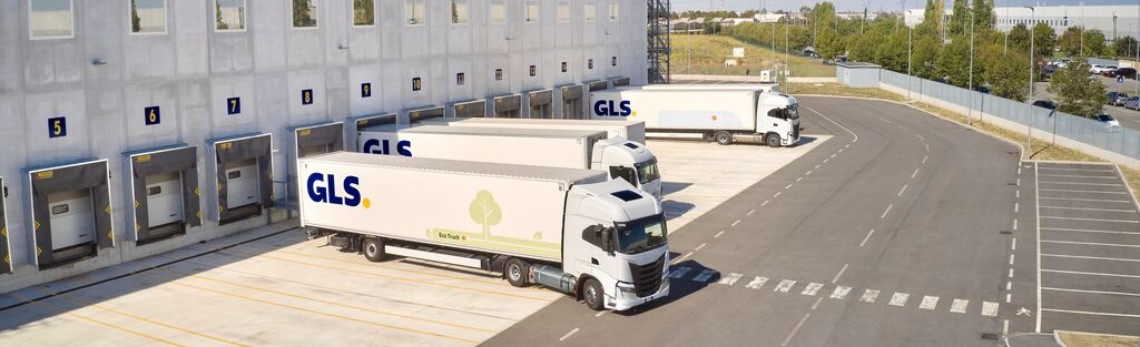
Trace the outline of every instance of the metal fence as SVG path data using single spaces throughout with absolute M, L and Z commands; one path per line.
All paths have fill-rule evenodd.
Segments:
M 985 115 L 998 117 L 1024 125 L 1031 125 L 1035 130 L 1050 132 L 1062 137 L 1077 141 L 1130 157 L 1140 159 L 1140 131 L 1121 127 L 1110 128 L 1098 121 L 1061 112 L 1055 112 L 1028 104 L 962 88 L 886 70 L 880 70 L 880 81 L 885 84 L 912 92 L 915 98 L 920 95 L 941 100 L 948 103 L 981 111 Z

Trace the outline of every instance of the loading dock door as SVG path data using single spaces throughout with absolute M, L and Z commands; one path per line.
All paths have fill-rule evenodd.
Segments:
M 595 81 L 587 83 L 588 89 L 591 92 L 600 90 L 604 90 L 608 88 L 608 82 L 606 81 Z
M 322 124 L 303 127 L 293 129 L 293 137 L 294 148 L 289 161 L 287 186 L 289 194 L 287 198 L 289 208 L 295 208 L 300 196 L 297 184 L 297 159 L 309 156 L 335 152 L 344 150 L 345 146 L 344 124 L 340 122 Z
M 521 95 L 509 95 L 505 96 L 501 96 L 493 98 L 493 110 L 496 118 L 520 118 L 521 100 Z
M 415 124 L 430 119 L 437 118 L 441 118 L 445 116 L 445 108 L 441 106 L 437 107 L 432 107 L 410 110 L 408 113 L 409 124 Z
M 357 152 L 362 152 L 362 148 L 356 145 L 359 141 L 359 133 L 364 130 L 372 127 L 376 127 L 391 124 L 397 124 L 398 120 L 398 115 L 393 113 L 387 114 L 369 115 L 352 119 L 352 123 L 356 126 L 354 130 L 348 133 L 348 143 L 352 144 L 357 147 L 352 149 Z
M 582 85 L 574 85 L 570 86 L 560 87 L 562 104 L 562 114 L 564 119 L 587 119 L 586 115 L 583 112 L 583 102 L 582 98 L 584 89 Z
M 152 176 L 147 178 L 146 192 L 147 196 L 148 227 L 154 228 L 175 223 L 181 223 L 183 220 L 183 204 L 182 185 L 181 178 L 179 173 L 172 173 L 168 174 Z
M 630 79 L 627 77 L 621 77 L 617 78 L 612 79 L 612 85 L 616 88 L 624 86 L 628 86 L 630 83 Z
M 535 119 L 548 119 L 553 118 L 553 107 L 552 109 L 553 94 L 553 90 L 542 90 L 528 93 L 528 97 L 530 109 L 530 118 Z
M 114 231 L 112 227 L 112 213 L 109 188 L 108 163 L 106 159 L 43 169 L 29 170 L 31 216 L 37 265 L 42 269 L 56 266 L 97 254 L 97 249 L 114 247 Z
M 8 193 L 7 187 L 4 183 L 4 179 L 0 176 L 0 257 L 3 261 L 0 265 L 0 274 L 8 274 L 12 273 L 12 266 L 8 228 L 7 227 L 6 200 Z
M 178 235 L 184 235 L 189 227 L 201 225 L 200 193 L 197 164 L 197 146 L 179 146 L 177 147 L 124 154 L 128 157 L 127 172 L 131 172 L 128 196 L 133 197 L 133 226 L 136 244 L 141 245 L 161 240 Z
M 481 118 L 486 116 L 486 102 L 482 100 L 472 101 L 453 104 L 454 113 L 453 111 L 454 117 L 465 118 L 469 118 L 476 117 Z
M 227 224 L 260 215 L 263 209 L 274 205 L 271 151 L 272 141 L 270 134 L 258 134 L 213 142 L 217 184 L 217 216 L 220 224 Z

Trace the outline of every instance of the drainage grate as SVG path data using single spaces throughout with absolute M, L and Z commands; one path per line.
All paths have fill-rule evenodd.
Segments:
M 996 341 L 1000 339 L 1000 335 L 996 333 L 982 333 L 981 335 L 981 339 L 986 340 L 992 340 Z

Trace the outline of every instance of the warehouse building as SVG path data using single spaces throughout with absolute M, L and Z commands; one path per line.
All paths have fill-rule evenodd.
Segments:
M 647 74 L 646 2 L 633 0 L 146 0 L 15 0 L 0 2 L 0 162 L 0 274 L 0 292 L 67 277 L 284 220 L 296 194 L 293 178 L 296 157 L 353 147 L 356 127 L 444 116 L 575 118 L 584 115 L 589 90 L 624 84 L 646 84 Z
M 1025 7 L 994 7 L 995 27 L 998 31 L 1007 32 L 1020 23 L 1032 27 L 1039 23 L 1048 24 L 1059 36 L 1070 27 L 1082 27 L 1088 30 L 1099 30 L 1105 35 L 1106 41 L 1110 42 L 1119 37 L 1127 36 L 1138 37 L 1140 18 L 1140 6 L 1134 5 L 1119 5 L 1081 6 L 1037 6 L 1032 9 Z M 904 20 L 907 26 L 913 26 L 923 23 L 925 9 L 907 9 L 904 14 Z M 944 12 L 945 20 L 949 20 L 953 12 L 949 9 Z

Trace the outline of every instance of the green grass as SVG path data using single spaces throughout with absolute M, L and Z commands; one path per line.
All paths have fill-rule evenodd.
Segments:
M 1084 334 L 1072 332 L 1060 332 L 1058 335 L 1063 343 L 1067 346 L 1078 347 L 1134 347 L 1140 345 L 1140 338 L 1134 337 L 1116 336 L 1112 336 L 1089 334 Z
M 732 37 L 716 35 L 671 35 L 672 53 L 670 54 L 671 72 L 675 74 L 727 75 L 742 76 L 749 72 L 755 77 L 759 70 L 774 69 L 773 52 L 776 60 L 782 63 L 784 59 L 784 52 L 776 52 L 767 48 L 742 42 Z M 792 77 L 836 77 L 836 72 L 834 66 L 810 60 L 792 53 L 788 58 Z M 737 67 L 725 67 L 724 62 L 730 58 L 734 47 L 745 47 L 745 58 L 740 59 Z

